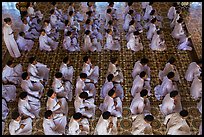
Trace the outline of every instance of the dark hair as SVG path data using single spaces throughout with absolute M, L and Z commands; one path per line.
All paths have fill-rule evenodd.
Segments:
M 149 2 L 149 5 L 152 5 L 153 3 L 154 2 Z
M 150 13 L 150 15 L 154 15 L 155 14 L 155 10 L 153 9 Z
M 56 4 L 56 2 L 51 2 L 51 3 L 54 7 Z
M 90 15 L 94 12 L 90 11 L 88 11 L 85 13 L 89 16 L 92 16 Z
M 50 23 L 50 21 L 48 20 L 44 20 L 44 24 L 45 22 Z
M 47 92 L 47 96 L 50 97 L 53 95 L 54 91 L 53 89 L 49 89 Z
M 56 72 L 55 75 L 56 78 L 62 78 L 63 74 L 60 72 Z
M 171 64 L 175 63 L 176 59 L 173 57 L 169 57 L 171 58 L 167 61 Z
M 112 25 L 113 23 L 112 19 L 111 21 L 110 19 L 108 22 L 109 25 Z
M 134 24 L 136 22 L 132 19 L 129 23 L 129 26 Z
M 87 78 L 87 74 L 85 73 L 80 73 L 80 78 Z
M 181 112 L 180 110 L 180 114 L 183 118 L 184 117 L 188 116 L 188 111 L 186 110 L 182 110 Z
M 158 19 L 154 18 L 151 20 L 151 23 L 155 23 L 157 20 Z
M 11 114 L 12 119 L 16 120 L 20 115 L 18 111 L 16 111 L 12 112 L 12 116 Z
M 76 120 L 80 119 L 82 116 L 83 115 L 79 112 L 75 113 L 74 112 L 73 118 Z
M 112 57 L 110 60 L 110 62 L 114 64 L 115 62 L 116 64 L 117 58 L 118 57 Z
M 21 92 L 19 96 L 22 100 L 23 99 L 26 98 L 28 93 L 26 92 Z
M 132 6 L 133 4 L 133 2 L 128 2 L 128 6 Z
M 67 55 L 65 58 L 64 56 L 63 63 L 67 63 L 69 59 Z
M 71 31 L 67 31 L 66 36 L 69 36 L 73 33 Z
M 89 19 L 87 19 L 85 23 L 86 24 L 88 24 L 92 21 Z
M 161 30 L 157 30 L 157 34 L 160 35 L 162 31 Z
M 65 20 L 65 27 L 69 22 L 69 20 Z
M 112 9 L 108 8 L 107 11 L 107 13 L 111 13 Z
M 83 58 L 83 62 L 85 62 L 86 63 L 90 57 L 88 56 L 84 56 Z
M 29 58 L 29 63 L 31 63 L 31 64 L 37 59 L 35 58 L 37 57 L 33 56 Z
M 88 98 L 88 93 L 86 92 L 81 92 L 79 95 L 80 98 L 84 99 Z
M 141 93 L 140 91 L 140 96 L 143 97 L 147 95 L 148 93 L 149 92 L 145 89 L 142 89 Z
M 145 77 L 146 73 L 147 72 L 143 71 L 138 75 L 142 78 Z
M 132 15 L 134 12 L 133 10 L 129 10 L 128 13 L 128 14 Z
M 173 72 L 169 72 L 167 75 L 168 79 L 170 79 L 174 77 L 175 75 L 175 73 Z
M 107 29 L 106 32 L 109 34 L 112 30 L 111 29 Z
M 46 110 L 48 111 L 45 111 L 44 116 L 47 120 L 48 118 L 49 117 L 54 113 L 50 110 Z
M 114 95 L 115 91 L 113 88 L 112 89 L 108 91 L 108 94 L 110 97 Z
M 138 31 L 134 31 L 133 34 L 136 35 L 140 35 L 140 32 Z
M 4 18 L 4 22 L 6 23 L 11 22 L 11 18 L 7 17 L 8 18 Z
M 86 30 L 85 33 L 87 35 L 91 34 L 90 33 L 90 30 Z
M 175 1 L 172 5 L 173 7 L 177 7 L 178 5 Z
M 69 16 L 72 16 L 74 12 L 73 11 L 69 11 Z
M 145 121 L 149 121 L 149 122 L 154 120 L 154 117 L 151 115 L 146 115 L 144 118 Z
M 10 66 L 14 63 L 12 62 L 14 61 L 11 60 L 7 61 L 6 65 L 7 64 L 9 66 Z
M 104 111 L 102 115 L 103 119 L 108 119 L 111 115 L 112 114 L 108 111 L 105 111 L 105 113 Z
M 22 31 L 20 32 L 19 33 L 20 36 L 22 36 L 26 34 Z
M 115 77 L 114 76 L 113 74 L 109 74 L 107 77 L 108 82 L 113 81 L 111 80 Z
M 202 59 L 199 59 L 195 61 L 197 65 L 198 64 L 202 64 Z
M 178 23 L 182 23 L 183 22 L 183 18 L 180 17 L 177 21 Z
M 114 4 L 114 2 L 109 2 L 109 6 L 113 6 Z
M 50 10 L 50 14 L 52 14 L 56 11 L 53 9 L 52 9 Z
M 147 64 L 149 61 L 148 59 L 144 57 L 144 58 L 141 59 L 140 63 L 143 65 Z
M 28 72 L 23 72 L 21 76 L 24 81 L 28 76 Z
M 46 31 L 44 30 L 46 29 L 41 29 L 40 33 L 41 31 L 41 33 Z
M 170 96 L 171 98 L 174 97 L 178 95 L 178 91 L 176 90 L 174 90 L 170 92 Z

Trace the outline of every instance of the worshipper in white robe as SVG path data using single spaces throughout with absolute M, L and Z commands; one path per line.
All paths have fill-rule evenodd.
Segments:
M 47 84 L 47 83 L 49 76 L 50 68 L 46 65 L 37 61 L 36 58 L 37 57 L 32 56 L 34 57 L 30 57 L 29 60 L 29 64 L 27 70 L 27 71 L 30 75 L 30 79 L 33 81 L 40 81 L 44 83 L 42 84 Z
M 6 118 L 7 118 L 9 113 L 9 109 L 7 105 L 6 98 L 5 100 L 2 96 L 2 136 L 4 133 L 5 128 L 5 124 Z
M 57 29 L 58 30 L 63 30 L 65 26 L 65 25 L 60 19 L 59 21 L 56 15 L 55 16 L 55 11 L 53 8 L 50 12 L 51 16 L 50 14 L 50 22 L 51 26 Z
M 124 21 L 127 14 L 128 14 L 129 10 L 133 10 L 133 7 L 132 9 L 133 2 L 127 2 L 125 8 L 123 15 L 123 17 Z
M 122 102 L 120 98 L 116 96 L 116 92 L 115 89 L 111 89 L 106 96 L 103 102 L 103 103 L 100 104 L 99 108 L 102 112 L 109 111 L 111 114 L 112 115 L 116 117 L 122 117 Z
M 174 2 L 171 7 L 170 7 L 168 11 L 167 16 L 171 22 L 173 20 L 176 14 L 176 7 L 178 6 L 176 2 Z
M 28 16 L 32 16 L 31 17 L 35 16 L 34 4 L 33 6 L 32 2 L 29 2 L 29 7 L 27 9 Z
M 73 29 L 70 25 L 70 24 L 69 20 L 65 20 L 65 24 L 64 33 L 64 37 L 66 35 L 68 31 L 71 31 L 71 33 Z
M 53 112 L 51 110 L 47 110 L 44 114 L 43 122 L 43 126 L 44 134 L 47 135 L 65 135 L 65 128 L 67 124 L 67 117 L 62 114 L 58 115 L 53 115 Z
M 171 23 L 170 22 L 170 27 L 173 28 L 175 28 L 177 22 L 181 16 L 180 13 L 181 15 L 181 11 L 178 7 L 174 10 L 176 10 L 176 14 L 175 14 L 173 19 Z
M 113 40 L 113 36 L 111 35 L 113 35 L 113 31 L 110 29 L 109 29 L 105 32 L 107 32 L 105 38 L 106 36 L 106 44 L 104 45 L 104 49 L 107 50 L 113 50 L 116 51 L 114 50 L 119 51 L 121 50 L 121 46 L 119 40 L 115 38 Z
M 49 89 L 47 93 L 48 98 L 47 101 L 46 106 L 47 110 L 51 110 L 53 113 L 53 115 L 64 114 L 66 116 L 68 113 L 68 104 L 65 98 L 57 98 L 57 96 L 56 91 L 55 93 L 53 89 Z
M 163 115 L 165 116 L 172 113 L 176 112 L 180 112 L 182 109 L 180 96 L 178 92 L 179 91 L 174 90 L 172 91 L 166 95 L 162 101 L 162 104 L 159 105 L 160 110 Z
M 199 102 L 197 104 L 197 108 L 202 115 L 202 97 Z
M 16 58 L 20 57 L 21 55 L 20 50 L 19 52 L 18 46 L 14 38 L 14 33 L 11 27 L 12 22 L 11 19 L 12 18 L 4 18 L 4 22 L 3 33 L 3 38 L 6 46 L 8 50 L 11 57 Z
M 174 57 L 170 57 L 170 58 L 167 63 L 166 63 L 164 68 L 162 72 L 162 70 L 159 70 L 159 78 L 162 82 L 163 80 L 163 78 L 170 72 L 174 72 L 174 76 L 173 80 L 177 82 L 181 83 L 180 76 L 177 69 L 175 65 L 176 59 Z
M 150 102 L 148 98 L 147 97 L 148 91 L 145 89 L 144 89 L 140 92 L 140 96 L 135 96 L 132 101 L 130 105 L 131 114 L 134 115 L 136 115 L 144 113 L 144 114 L 146 113 L 150 113 L 151 108 L 150 106 Z
M 26 19 L 23 19 L 22 22 L 23 22 L 22 26 L 22 30 L 25 34 L 25 38 L 32 39 L 33 39 L 33 40 L 38 38 L 40 34 L 37 30 L 31 27 L 30 26 L 30 25 Z
M 59 42 L 57 42 L 53 40 L 49 37 L 48 36 L 43 28 L 41 31 L 41 34 L 39 38 L 39 48 L 42 52 L 42 50 L 49 51 L 53 51 L 57 49 Z
M 80 112 L 76 112 L 78 113 L 74 113 L 69 122 L 69 127 L 67 136 L 68 135 L 85 135 L 89 134 L 90 131 L 88 119 L 83 116 Z
M 54 12 L 57 17 L 57 19 L 63 21 L 64 19 L 64 15 L 61 8 L 60 10 L 58 7 L 58 6 L 57 2 L 52 2 L 52 5 L 55 7 L 53 7 L 55 12 Z
M 118 132 L 117 127 L 117 117 L 116 117 L 112 115 L 111 114 L 109 111 L 104 111 L 106 112 L 103 112 L 98 121 L 94 131 L 94 135 L 117 135 Z
M 2 80 L 3 84 L 13 84 L 17 85 L 20 84 L 21 80 L 21 75 L 23 71 L 22 65 L 20 64 L 19 64 L 15 66 L 12 60 L 9 60 L 3 69 L 2 74 Z
M 128 14 L 125 16 L 125 20 L 123 25 L 123 29 L 126 31 L 128 31 L 129 27 L 129 24 L 133 17 L 132 16 L 134 11 L 133 10 L 129 10 Z
M 41 106 L 40 105 L 40 101 L 38 100 L 34 101 L 34 98 L 32 101 L 29 99 L 32 99 L 27 96 L 29 96 L 27 92 L 21 92 L 19 96 L 18 105 L 18 110 L 20 115 L 26 117 L 31 117 L 32 119 L 37 118 L 39 118 L 39 114 Z M 33 104 L 34 103 L 36 104 Z
M 182 25 L 183 19 L 181 18 L 179 18 L 175 24 L 175 26 L 171 34 L 172 37 L 179 40 L 180 42 L 183 41 L 183 40 L 186 36 Z
M 201 96 L 202 98 L 202 79 L 198 78 L 200 77 L 196 77 L 193 79 L 193 81 L 190 88 L 190 95 L 191 95 L 193 99 L 198 100 Z M 201 74 L 200 76 L 202 78 Z
M 11 122 L 9 124 L 9 131 L 10 135 L 31 135 L 32 133 L 32 119 L 30 118 L 22 119 L 20 115 L 17 111 L 13 111 L 15 112 L 12 112 L 12 117 L 11 115 L 12 119 Z
M 111 20 L 113 20 L 113 18 L 111 14 L 112 10 L 110 8 L 106 10 L 105 19 L 105 26 L 108 26 L 108 22 Z
M 189 39 L 191 36 L 186 37 L 185 34 L 182 38 L 181 36 L 179 43 L 177 47 L 179 50 L 187 50 L 191 51 L 192 49 L 191 45 L 190 47 L 190 43 Z
M 41 83 L 36 81 L 32 81 L 30 78 L 30 75 L 26 72 L 25 71 L 22 75 L 22 79 L 21 86 L 22 90 L 27 92 L 29 95 L 34 97 L 35 98 L 41 98 L 41 97 L 43 93 L 44 87 Z
M 150 13 L 153 9 L 152 6 L 153 2 L 149 2 L 149 3 L 150 4 L 146 5 L 145 12 L 143 18 L 145 21 L 149 19 L 150 15 Z
M 16 86 L 14 85 L 3 85 L 2 83 L 2 97 L 8 102 L 17 100 L 16 99 Z
M 189 65 L 185 74 L 185 78 L 186 80 L 191 82 L 191 80 L 192 82 L 194 78 L 200 76 L 200 75 L 202 71 L 202 60 L 201 59 L 195 62 L 191 62 Z
M 72 35 L 73 36 L 71 31 L 67 31 L 67 32 L 64 37 L 63 44 L 64 45 L 62 45 L 64 49 L 70 51 L 71 52 L 76 51 L 80 51 L 79 43 L 78 43 L 76 38 L 74 36 L 72 39 Z
M 176 113 L 173 113 L 166 116 L 164 122 L 164 126 L 165 124 L 167 128 L 166 133 L 168 135 L 191 135 L 190 127 L 189 126 L 186 120 L 186 119 L 188 115 L 188 111 L 184 110 L 181 111 Z
M 94 117 L 95 115 L 95 111 L 96 105 L 94 103 L 94 98 L 91 96 L 90 96 L 88 92 L 84 91 L 85 92 L 81 92 L 78 97 L 77 95 L 74 102 L 75 112 L 80 112 L 82 115 L 87 117 L 88 118 Z
M 144 57 L 144 59 L 143 57 L 140 61 L 139 59 L 137 62 L 136 61 L 133 69 L 131 76 L 132 74 L 133 79 L 135 79 L 137 75 L 138 75 L 143 71 L 145 71 L 147 75 L 147 80 L 150 80 L 150 67 L 148 66 L 149 60 L 148 59 Z
M 129 26 L 128 31 L 126 35 L 126 40 L 129 41 L 130 39 L 130 34 L 131 34 L 136 31 L 135 24 L 135 22 L 133 18 L 129 23 Z
M 198 135 L 202 135 L 202 120 L 199 127 L 199 130 Z
M 94 66 L 91 62 L 91 58 L 88 56 L 84 56 L 83 59 L 84 64 L 83 62 L 82 72 L 80 73 L 86 73 L 87 74 L 87 78 L 93 80 L 95 84 L 96 83 L 98 82 L 99 74 L 99 67 L 98 66 Z
M 155 24 L 157 20 L 156 19 L 156 18 L 153 19 L 149 22 L 151 22 L 149 26 L 149 28 L 147 34 L 147 39 L 150 40 L 152 39 L 153 35 L 156 30 L 156 25 Z
M 80 28 L 80 23 L 76 21 L 78 20 L 75 19 L 74 13 L 75 12 L 71 11 L 70 10 L 68 19 L 69 21 L 71 26 L 76 28 L 78 32 L 79 30 L 80 32 L 81 26 Z
M 177 84 L 173 82 L 173 79 L 175 75 L 174 72 L 169 72 L 163 79 L 161 85 L 158 85 L 154 88 L 155 94 L 156 99 L 159 100 L 163 99 L 164 97 L 165 96 L 173 90 L 177 90 Z
M 140 96 L 140 91 L 141 93 L 142 89 L 146 89 L 148 90 L 148 94 L 149 96 L 151 95 L 150 91 L 151 89 L 150 85 L 150 81 L 148 80 L 147 75 L 145 71 L 143 71 L 138 75 L 137 75 L 133 82 L 132 88 L 131 89 L 131 93 L 132 97 L 139 96 Z
M 161 30 L 158 30 L 154 32 L 151 42 L 150 47 L 153 51 L 157 50 L 155 51 L 163 51 L 167 49 L 165 48 L 167 48 L 165 44 L 165 40 L 161 38 L 160 33 L 161 35 Z
M 129 35 L 129 39 L 127 43 L 127 48 L 130 49 L 135 52 L 142 50 L 143 50 L 143 46 L 139 35 L 142 34 L 138 31 L 136 31 L 134 32 Z
M 40 20 L 42 20 L 44 16 L 39 9 L 36 8 L 35 11 L 36 9 L 35 14 Z
M 140 114 L 138 115 L 133 115 L 132 118 L 133 121 L 132 126 L 132 132 L 131 130 L 132 135 L 153 135 L 153 133 L 151 123 L 154 119 L 155 118 L 151 115 Z
M 43 28 L 45 31 L 48 37 L 49 37 L 55 41 L 59 39 L 59 32 L 55 29 L 57 28 L 52 28 L 50 23 L 49 20 L 44 20 L 44 24 Z
M 108 94 L 108 90 L 109 92 L 114 86 L 113 81 L 114 75 L 113 74 L 109 74 L 107 77 L 107 80 L 102 87 L 100 92 L 100 96 L 103 100 Z
M 63 76 L 61 72 L 56 72 L 55 75 L 55 77 L 53 81 L 52 86 L 53 90 L 56 92 L 58 97 L 63 97 L 67 99 L 69 101 L 73 100 L 72 99 L 73 94 L 72 91 L 73 88 L 70 82 L 68 81 L 63 81 L 62 78 Z
M 16 41 L 20 50 L 23 51 L 30 51 L 32 48 L 34 44 L 34 41 L 30 39 L 25 38 L 25 33 L 24 32 L 20 32 Z
M 147 5 L 149 5 L 149 2 L 141 2 L 141 6 L 143 11 L 144 14 L 145 12 Z

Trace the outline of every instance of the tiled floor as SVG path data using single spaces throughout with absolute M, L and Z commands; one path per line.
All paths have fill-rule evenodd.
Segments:
M 92 58 L 92 63 L 99 66 L 100 70 L 100 77 L 99 82 L 97 85 L 98 96 L 101 86 L 103 85 L 110 57 L 113 56 L 118 57 L 120 65 L 123 69 L 123 73 L 125 78 L 123 86 L 125 94 L 125 98 L 123 102 L 123 118 L 118 120 L 118 128 L 119 134 L 130 134 L 131 128 L 131 122 L 129 106 L 132 98 L 129 92 L 131 88 L 133 81 L 131 77 L 131 73 L 135 62 L 139 59 L 144 56 L 150 60 L 149 65 L 151 69 L 151 84 L 153 96 L 150 97 L 151 106 L 152 106 L 151 112 L 155 118 L 154 122 L 152 123 L 154 135 L 160 135 L 165 133 L 166 128 L 162 124 L 164 119 L 161 114 L 159 110 L 158 105 L 162 102 L 156 101 L 153 90 L 156 85 L 159 84 L 158 73 L 164 66 L 169 57 L 173 56 L 177 59 L 176 63 L 179 73 L 181 77 L 181 84 L 179 84 L 179 90 L 182 98 L 182 102 L 183 108 L 187 109 L 190 114 L 187 120 L 190 124 L 190 127 L 193 134 L 197 134 L 199 125 L 201 120 L 201 115 L 196 107 L 197 101 L 193 100 L 189 95 L 189 88 L 190 84 L 184 79 L 184 75 L 188 65 L 191 61 L 190 54 L 192 54 L 188 51 L 178 51 L 176 47 L 177 42 L 170 35 L 171 31 L 168 20 L 167 16 L 167 12 L 171 4 L 172 3 L 162 3 L 156 2 L 153 6 L 156 10 L 163 18 L 163 26 L 164 38 L 166 42 L 167 47 L 167 51 L 158 52 L 150 50 L 149 46 L 149 42 L 146 38 L 146 32 L 144 31 L 142 38 L 142 42 L 144 46 L 144 50 L 134 53 L 127 49 L 126 45 L 125 34 L 122 28 L 123 22 L 121 18 L 118 20 L 121 40 L 120 41 L 122 48 L 120 52 L 113 52 L 103 51 L 100 53 L 88 53 Z M 61 45 L 63 37 L 60 37 L 60 45 L 55 52 L 46 53 L 39 50 L 37 41 L 36 40 L 35 45 L 30 52 L 23 53 L 20 58 L 13 60 L 17 63 L 22 63 L 25 71 L 28 64 L 28 60 L 27 58 L 33 55 L 36 55 L 38 60 L 43 63 L 49 65 L 51 68 L 48 87 L 47 85 L 46 88 L 47 90 L 51 85 L 54 74 L 58 70 L 63 57 L 67 55 L 72 59 L 72 63 L 74 67 L 75 71 L 74 76 L 74 83 L 81 70 L 82 62 L 82 58 L 87 54 L 83 53 L 69 53 L 63 50 Z M 19 21 L 19 13 L 13 6 L 7 6 L 7 8 L 3 5 L 2 12 L 2 16 L 3 18 L 8 16 L 12 17 L 14 23 L 13 26 L 15 32 L 19 31 L 20 22 Z M 33 134 L 38 135 L 43 134 L 42 122 L 42 118 L 33 121 Z M 38 2 L 37 6 L 42 12 L 45 16 L 45 18 L 49 18 L 50 3 Z M 90 119 L 91 135 L 101 113 L 99 110 L 96 110 L 96 118 L 91 120 Z M 96 9 L 97 13 L 104 13 L 104 9 L 107 3 L 101 2 L 96 2 Z M 81 3 L 75 3 L 76 7 L 83 13 L 87 12 L 86 1 Z M 122 16 L 122 11 L 124 11 L 124 7 L 125 3 L 121 2 L 116 2 L 115 7 L 119 11 L 119 17 L 123 17 Z M 4 42 L 2 42 L 2 48 L 3 56 L 2 54 L 3 67 L 5 62 L 10 56 L 6 53 L 6 48 Z M 74 113 L 73 102 L 69 104 L 69 114 L 68 119 Z M 141 8 L 141 4 L 139 2 L 135 2 L 134 5 L 135 9 L 140 13 L 142 12 Z M 6 128 L 4 134 L 9 134 L 8 129 L 8 124 L 11 119 L 11 113 L 9 113 L 9 116 L 6 122 Z M 65 11 L 68 6 L 68 3 L 59 3 L 59 7 Z M 14 102 L 9 104 L 10 112 L 16 108 L 17 104 L 18 103 Z M 45 110 L 45 98 L 42 103 L 41 117 Z M 97 106 L 99 106 L 99 103 L 103 101 L 97 96 L 95 101 Z M 194 13 L 198 12 L 200 15 L 200 10 L 194 10 Z M 103 24 L 101 30 L 104 35 Z M 83 40 L 79 39 L 81 45 Z M 5 5 L 8 5 L 8 3 L 1 3 Z M 202 42 L 200 38 L 197 42 Z M 201 39 L 202 35 L 203 34 L 199 33 Z M 195 28 L 200 32 L 202 30 Z M 202 56 L 200 52 L 198 56 Z M 20 88 L 18 88 L 18 92 L 20 92 Z M 13 7 L 14 8 L 8 9 L 9 7 Z M 105 40 L 104 40 L 102 45 L 104 45 Z M 81 37 L 82 35 L 81 31 L 80 33 Z

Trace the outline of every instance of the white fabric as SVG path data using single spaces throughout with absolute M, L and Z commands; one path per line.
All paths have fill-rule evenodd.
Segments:
M 63 75 L 64 80 L 70 80 L 72 83 L 73 78 L 74 70 L 73 66 L 69 66 L 66 64 L 62 62 L 60 66 L 60 70 L 59 70 Z
M 185 32 L 184 31 L 181 23 L 176 22 L 175 25 L 175 26 L 171 34 L 172 37 L 176 39 L 180 39 L 179 40 L 185 36 Z
M 104 99 L 108 93 L 108 91 L 109 91 L 114 87 L 113 82 L 105 82 L 101 89 L 100 93 L 100 97 Z
M 129 14 L 128 13 L 125 17 L 125 20 L 123 25 L 123 29 L 126 31 L 128 31 L 129 27 L 129 24 L 132 19 L 132 16 Z
M 120 67 L 118 66 L 117 68 L 116 65 L 110 62 L 108 68 L 107 77 L 109 73 L 110 74 L 113 74 L 114 76 L 113 81 L 118 82 L 123 82 L 123 78 L 124 79 L 122 71 Z
M 191 81 L 196 77 L 198 77 L 201 73 L 201 69 L 199 65 L 197 64 L 195 63 L 197 62 L 191 62 L 189 65 L 187 70 L 185 74 L 185 78 L 187 81 Z
M 175 7 L 171 6 L 168 11 L 167 17 L 171 20 L 175 18 L 173 17 L 177 14 L 176 13 Z
M 133 84 L 131 90 L 131 95 L 134 97 L 138 95 L 140 95 L 141 90 L 142 91 L 144 83 L 144 79 L 143 79 L 139 77 L 141 76 L 137 75 L 133 82 Z
M 61 98 L 59 99 L 55 98 L 53 99 L 49 97 L 46 104 L 47 110 L 51 110 L 54 114 L 63 114 L 67 115 L 68 113 L 68 104 L 65 98 Z M 61 104 L 60 106 L 58 102 L 62 103 Z
M 26 51 L 30 51 L 32 48 L 34 44 L 34 41 L 26 39 L 19 35 L 16 41 L 18 45 L 20 50 Z
M 145 71 L 149 79 L 150 79 L 150 67 L 146 65 L 144 67 L 140 62 L 140 60 L 137 61 L 137 63 L 136 61 L 133 69 L 132 74 L 133 79 L 135 79 L 137 75 L 138 75 L 143 71 Z
M 153 35 L 156 30 L 156 25 L 152 23 L 150 23 L 149 28 L 147 34 L 147 39 L 150 40 L 152 39 Z
M 104 49 L 112 50 L 116 50 L 120 51 L 121 50 L 121 46 L 118 40 L 113 40 L 113 39 L 112 35 L 108 34 L 106 34 L 106 44 L 104 45 Z
M 43 35 L 40 35 L 39 40 L 40 50 L 51 51 L 52 50 L 56 50 L 56 49 L 58 46 L 59 42 L 57 42 L 48 37 L 46 33 L 43 37 Z
M 164 98 L 162 101 L 162 104 L 159 105 L 160 110 L 162 113 L 162 114 L 166 116 L 167 115 L 173 113 L 174 107 L 175 109 L 174 98 L 173 100 L 170 96 L 170 93 L 168 93 Z
M 150 47 L 152 50 L 162 51 L 166 50 L 166 48 L 165 41 L 160 38 L 160 34 L 159 36 L 156 31 L 155 31 L 152 38 L 151 42 Z
M 14 85 L 3 85 L 2 83 L 2 97 L 6 99 L 5 100 L 8 102 L 11 101 L 15 101 L 16 99 L 16 86 Z
M 193 80 L 193 81 L 190 88 L 190 93 L 193 99 L 198 100 L 201 96 L 202 98 L 202 81 L 197 77 L 196 76 Z
M 132 32 L 129 36 L 129 41 L 127 43 L 127 48 L 132 50 L 133 51 L 137 52 L 138 51 L 143 50 L 143 45 L 142 44 L 139 36 L 134 36 L 134 35 Z
M 145 11 L 143 19 L 145 20 L 149 19 L 150 15 L 150 13 L 153 9 L 151 5 L 146 5 Z

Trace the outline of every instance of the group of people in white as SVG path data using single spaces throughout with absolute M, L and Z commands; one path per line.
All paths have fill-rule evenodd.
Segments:
M 70 62 L 70 58 L 65 57 L 54 76 L 52 84 L 49 90 L 44 90 L 49 81 L 50 71 L 50 67 L 37 61 L 36 57 L 30 57 L 27 71 L 23 73 L 23 66 L 19 64 L 15 66 L 12 60 L 8 61 L 2 72 L 2 134 L 5 126 L 5 121 L 8 116 L 9 110 L 7 103 L 11 101 L 18 101 L 18 109 L 11 114 L 12 119 L 9 125 L 9 133 L 12 135 L 28 135 L 32 134 L 32 123 L 33 119 L 38 119 L 41 108 L 41 102 L 45 94 L 47 95 L 46 106 L 46 110 L 43 117 L 43 129 L 45 135 L 85 135 L 90 134 L 89 119 L 94 118 L 96 109 L 99 109 L 102 113 L 94 130 L 93 135 L 118 135 L 117 120 L 122 117 L 123 107 L 123 102 L 125 95 L 123 88 L 124 77 L 122 69 L 119 65 L 119 61 L 116 57 L 111 57 L 105 77 L 104 83 L 100 89 L 100 93 L 97 92 L 96 86 L 98 83 L 100 75 L 100 68 L 93 65 L 89 56 L 84 56 L 82 69 L 76 80 L 76 85 L 73 85 L 73 78 L 75 71 Z M 28 15 L 23 20 L 23 30 L 20 32 L 17 40 L 14 39 L 13 31 L 11 28 L 11 18 L 4 18 L 5 25 L 3 29 L 4 37 L 5 42 L 11 56 L 18 59 L 21 55 L 19 50 L 30 51 L 34 44 L 35 40 L 39 38 L 39 50 L 52 51 L 56 50 L 59 44 L 60 31 L 64 31 L 64 39 L 62 43 L 64 49 L 70 51 L 81 51 L 100 52 L 102 49 L 102 44 L 103 36 L 100 29 L 102 22 L 95 10 L 93 2 L 87 2 L 88 10 L 85 17 L 74 8 L 74 3 L 70 3 L 66 14 L 63 14 L 61 9 L 57 9 L 57 4 L 53 2 L 53 8 L 50 12 L 50 20 L 43 20 L 43 14 L 38 10 L 35 11 L 31 2 L 28 11 Z M 163 102 L 158 106 L 165 118 L 164 123 L 167 127 L 166 134 L 171 135 L 191 134 L 190 128 L 185 119 L 188 115 L 188 112 L 182 108 L 181 99 L 177 83 L 181 82 L 179 73 L 175 65 L 176 59 L 171 57 L 164 67 L 164 69 L 159 71 L 158 77 L 162 82 L 154 87 L 154 93 L 150 93 L 152 88 L 150 84 L 151 78 L 151 73 L 147 58 L 142 58 L 136 61 L 131 74 L 133 81 L 130 93 L 133 98 L 129 107 L 132 115 L 132 129 L 131 133 L 134 135 L 153 135 L 151 123 L 155 118 L 151 113 L 151 108 L 149 96 L 155 95 L 156 99 Z M 151 40 L 150 49 L 161 51 L 166 50 L 165 40 L 160 37 L 162 22 L 162 17 L 155 14 L 157 12 L 152 8 L 153 2 L 142 2 L 142 7 L 144 12 L 143 19 L 140 14 L 133 9 L 133 2 L 128 2 L 123 16 L 124 20 L 123 28 L 126 33 L 127 48 L 136 52 L 144 49 L 139 35 L 146 29 L 147 31 L 147 39 Z M 103 49 L 121 51 L 120 36 L 117 23 L 118 19 L 117 10 L 113 8 L 115 2 L 110 2 L 106 10 L 105 17 L 106 43 Z M 202 82 L 201 75 L 202 61 L 190 62 L 184 78 L 191 83 L 190 94 L 194 100 L 201 100 L 198 104 L 198 109 L 202 114 Z M 184 50 L 190 50 L 186 43 L 187 39 L 181 24 L 183 20 L 180 16 L 180 10 L 175 3 L 169 10 L 168 17 L 171 21 L 171 25 L 173 29 L 172 36 L 174 38 L 179 39 L 180 44 L 178 48 Z M 67 103 L 73 101 L 74 103 L 75 112 L 68 122 L 68 114 L 69 108 Z M 84 29 L 84 42 L 81 49 L 78 42 L 80 29 Z M 98 94 L 104 101 L 98 107 L 95 103 L 95 98 Z M 21 86 L 21 91 L 18 98 L 16 96 L 16 86 Z M 202 122 L 198 133 L 202 135 Z M 81 28 L 80 23 L 85 20 L 85 24 Z M 145 25 L 141 26 L 141 19 L 145 21 Z

